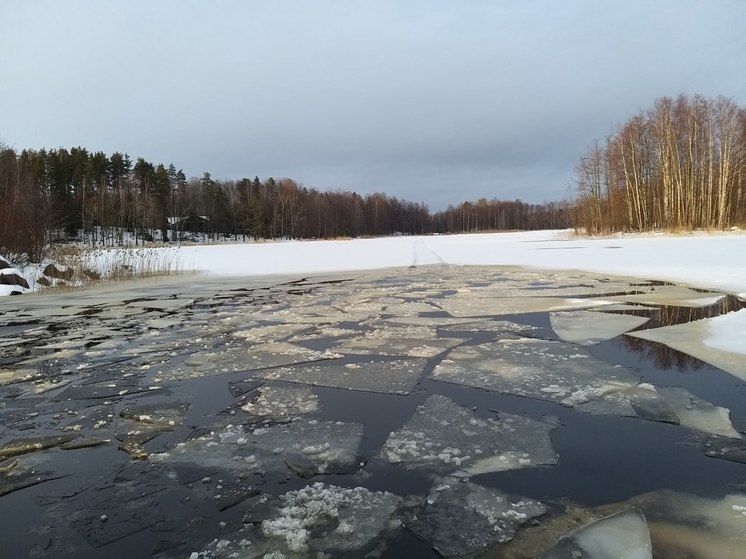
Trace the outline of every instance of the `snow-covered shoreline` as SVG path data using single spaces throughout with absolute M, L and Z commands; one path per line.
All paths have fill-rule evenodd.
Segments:
M 739 231 L 680 235 L 667 234 L 621 235 L 605 238 L 574 237 L 570 230 L 398 237 L 325 241 L 289 241 L 132 249 L 173 262 L 176 269 L 184 271 L 193 270 L 217 276 L 253 277 L 344 272 L 437 264 L 521 266 L 537 269 L 574 270 L 680 283 L 693 287 L 719 290 L 746 298 L 746 235 Z M 93 268 L 108 269 L 110 259 L 124 249 L 95 251 L 87 257 Z M 32 285 L 37 275 L 31 267 L 26 275 Z
M 222 276 L 256 276 L 335 272 L 437 264 L 522 266 L 540 269 L 568 269 L 682 283 L 694 287 L 722 290 L 746 298 L 746 235 L 739 232 L 722 234 L 621 236 L 610 238 L 573 238 L 570 231 L 550 231 L 410 237 L 393 237 L 336 241 L 316 241 L 180 247 L 178 259 L 180 269 L 192 269 Z

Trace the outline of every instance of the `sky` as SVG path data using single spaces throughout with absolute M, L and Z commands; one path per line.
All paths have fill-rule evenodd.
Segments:
M 481 197 L 538 202 L 566 199 L 578 159 L 594 140 L 607 137 L 622 121 L 651 106 L 658 97 L 682 94 L 725 95 L 746 106 L 746 0 L 547 0 L 497 1 L 386 0 L 118 1 L 0 0 L 0 141 L 17 149 L 83 146 L 93 151 L 122 152 L 156 163 L 173 163 L 191 177 L 209 171 L 215 179 L 289 177 L 309 187 L 384 193 L 427 204 L 433 210 Z

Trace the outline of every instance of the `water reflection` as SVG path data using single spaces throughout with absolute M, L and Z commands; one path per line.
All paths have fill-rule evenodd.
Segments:
M 627 350 L 641 354 L 643 358 L 647 359 L 654 363 L 655 367 L 661 370 L 667 370 L 676 369 L 682 372 L 691 372 L 701 370 L 705 363 L 687 354 L 681 352 L 663 344 L 629 336 L 621 336 L 622 343 Z
M 746 308 L 746 303 L 734 295 L 726 295 L 715 304 L 703 307 L 688 307 L 669 305 L 660 306 L 656 308 L 623 311 L 624 314 L 649 317 L 649 321 L 632 331 L 636 331 L 671 326 L 719 316 Z M 621 340 L 625 348 L 640 354 L 654 363 L 657 368 L 664 370 L 677 369 L 683 372 L 697 371 L 703 368 L 704 363 L 696 358 L 660 343 L 629 336 L 621 336 Z

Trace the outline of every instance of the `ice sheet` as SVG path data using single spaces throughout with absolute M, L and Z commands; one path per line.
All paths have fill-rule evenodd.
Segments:
M 543 514 L 548 509 L 541 503 L 524 497 L 510 496 L 498 490 L 471 483 L 450 479 L 438 478 L 423 505 L 414 511 L 411 519 L 405 522 L 408 529 L 427 541 L 444 557 L 471 556 L 496 544 L 509 541 L 520 528 L 528 521 Z
M 427 359 L 410 359 L 382 360 L 373 359 L 362 363 L 334 364 L 315 364 L 267 369 L 257 373 L 262 379 L 275 380 L 363 391 L 399 394 L 408 394 L 418 382 L 427 363 Z
M 523 338 L 515 340 L 504 339 L 492 344 L 458 347 L 435 367 L 431 377 L 436 380 L 557 402 L 567 406 L 574 406 L 598 399 L 607 394 L 638 385 L 638 377 L 624 368 L 610 365 L 593 357 L 577 346 L 562 342 Z
M 574 298 L 542 297 L 470 297 L 463 296 L 446 299 L 437 303 L 454 317 L 467 318 L 518 314 L 598 307 L 606 305 L 608 301 L 595 298 L 586 299 Z
M 583 345 L 592 345 L 615 337 L 640 326 L 647 322 L 649 318 L 630 315 L 588 311 L 574 311 L 568 312 L 550 313 L 550 320 L 552 328 L 562 340 Z
M 627 335 L 664 344 L 678 351 L 685 353 L 721 369 L 741 379 L 746 381 L 746 357 L 744 353 L 746 344 L 738 333 L 743 331 L 744 318 L 745 314 L 743 310 L 738 313 L 671 326 L 627 333 Z M 724 335 L 723 341 L 719 341 L 721 335 Z
M 418 408 L 408 422 L 400 429 L 390 434 L 379 453 L 379 458 L 394 464 L 401 464 L 408 469 L 419 469 L 430 473 L 452 474 L 462 478 L 485 473 L 555 464 L 557 459 L 548 434 L 557 425 L 525 417 L 503 413 L 497 418 L 481 418 L 469 409 L 458 405 L 445 396 L 432 395 Z
M 652 559 L 652 547 L 649 531 L 644 517 L 638 510 L 630 509 L 593 522 L 562 538 L 553 549 L 542 555 L 540 559 L 565 559 L 575 557 L 587 557 L 595 559 Z

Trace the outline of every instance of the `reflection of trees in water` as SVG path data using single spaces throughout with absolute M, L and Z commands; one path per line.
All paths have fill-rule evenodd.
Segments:
M 627 350 L 636 352 L 653 362 L 656 367 L 661 370 L 677 369 L 682 372 L 697 371 L 701 369 L 706 364 L 698 359 L 660 343 L 628 336 L 621 336 L 621 341 Z
M 638 316 L 650 317 L 649 321 L 635 330 L 642 330 L 682 324 L 702 319 L 716 317 L 731 312 L 746 308 L 746 304 L 733 295 L 726 295 L 715 304 L 704 307 L 660 306 L 653 310 L 627 311 L 623 313 Z M 664 344 L 628 336 L 621 336 L 622 343 L 628 350 L 637 352 L 653 362 L 658 369 L 669 370 L 675 368 L 683 372 L 701 370 L 704 364 L 702 361 L 672 348 Z
M 703 319 L 714 317 L 744 308 L 746 304 L 742 302 L 736 297 L 731 295 L 727 295 L 713 305 L 702 307 L 662 306 L 658 308 L 658 312 L 651 313 L 651 320 L 644 327 L 653 328 L 681 324 Z

